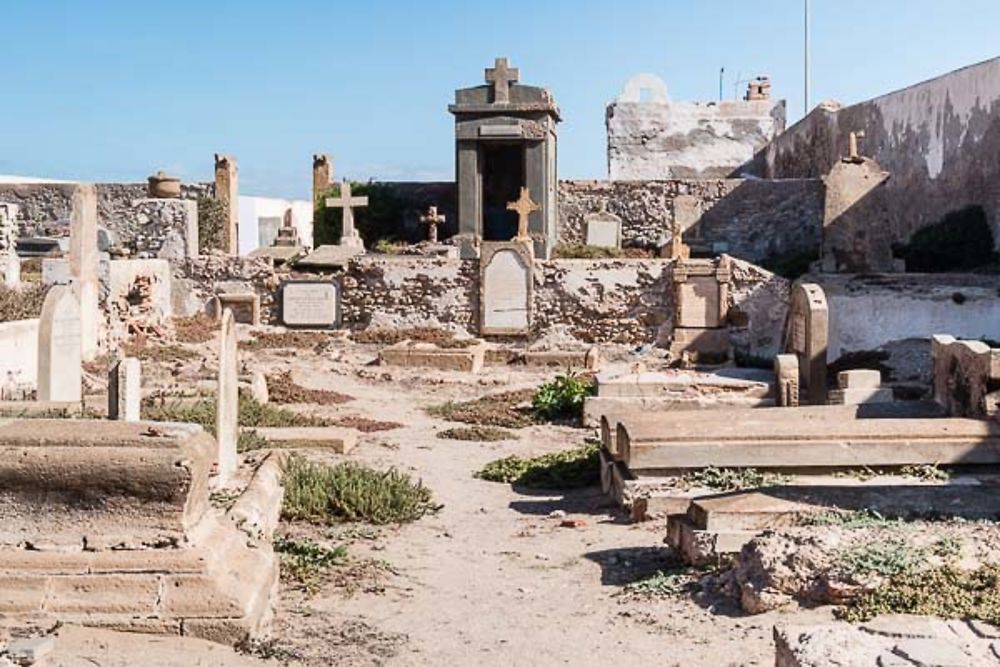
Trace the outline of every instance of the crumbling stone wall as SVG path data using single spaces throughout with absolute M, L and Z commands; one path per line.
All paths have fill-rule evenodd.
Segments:
M 671 275 L 672 260 L 602 259 L 538 261 L 534 262 L 531 343 L 555 348 L 561 344 L 596 343 L 630 345 L 661 345 L 667 343 L 673 330 L 675 309 Z M 479 268 L 478 261 L 420 257 L 387 257 L 370 255 L 353 260 L 342 279 L 342 315 L 344 326 L 352 329 L 436 326 L 478 335 L 479 293 Z M 732 321 L 733 343 L 741 359 L 770 358 L 778 351 L 788 305 L 788 283 L 754 266 L 734 260 L 734 286 L 730 292 L 731 312 L 741 314 Z
M 123 245 L 143 250 L 153 246 L 161 245 L 160 241 L 170 235 L 170 229 L 158 230 L 155 224 L 151 226 L 147 211 L 140 210 L 138 214 L 135 209 L 136 202 L 148 199 L 148 187 L 146 183 L 98 183 L 96 187 L 98 198 L 98 220 L 100 225 L 112 232 Z M 0 201 L 17 204 L 19 208 L 19 226 L 21 235 L 47 235 L 46 228 L 58 220 L 68 220 L 72 209 L 72 197 L 76 183 L 27 183 L 23 184 L 0 184 Z M 193 183 L 182 185 L 182 199 L 196 200 L 199 196 L 214 196 L 214 185 L 210 183 Z M 173 218 L 159 216 L 167 227 L 173 227 Z M 147 219 L 143 222 L 142 214 L 147 214 Z
M 344 326 L 354 329 L 375 328 L 391 328 L 427 325 L 474 333 L 478 309 L 478 262 L 442 258 L 365 256 L 352 261 L 342 280 L 341 312 Z
M 590 343 L 614 343 L 626 345 L 665 343 L 672 328 L 674 308 L 670 277 L 672 262 L 660 260 L 553 260 L 535 263 L 534 278 L 532 327 L 535 338 L 563 338 Z
M 172 274 L 172 304 L 174 315 L 180 317 L 190 316 L 206 311 L 209 302 L 215 294 L 225 292 L 256 292 L 260 298 L 262 322 L 279 323 L 276 302 L 277 292 L 280 282 L 270 258 L 256 258 L 233 256 L 217 251 L 209 254 L 170 263 Z
M 850 132 L 865 132 L 860 142 L 860 154 L 871 157 L 892 176 L 878 192 L 888 220 L 875 220 L 880 225 L 888 225 L 893 241 L 904 244 L 916 230 L 943 220 L 948 214 L 979 205 L 985 210 L 996 242 L 1000 242 L 1000 199 L 997 195 L 997 184 L 1000 180 L 1000 162 L 995 158 L 1000 151 L 1000 57 L 844 109 L 835 104 L 822 105 L 767 146 L 754 170 L 764 178 L 815 178 L 825 176 L 837 161 L 848 154 L 848 139 Z M 867 237 L 856 233 L 857 243 L 864 244 Z
M 622 217 L 622 239 L 625 246 L 656 247 L 667 243 L 671 237 L 677 197 L 684 195 L 700 202 L 701 218 L 685 232 L 684 239 L 689 245 L 712 252 L 722 252 L 757 263 L 773 258 L 798 253 L 818 253 L 823 215 L 823 189 L 820 181 L 811 178 L 774 181 L 734 179 L 614 182 L 604 181 L 561 181 L 559 188 L 559 237 L 561 243 L 583 243 L 585 239 L 584 216 L 598 210 L 601 202 L 606 202 L 608 211 Z

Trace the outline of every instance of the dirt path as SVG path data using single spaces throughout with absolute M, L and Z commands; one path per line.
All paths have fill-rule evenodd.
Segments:
M 495 391 L 537 385 L 555 372 L 488 369 L 482 377 L 390 370 L 363 365 L 371 357 L 351 352 L 313 359 L 307 354 L 286 361 L 302 384 L 348 393 L 357 399 L 335 411 L 404 423 L 405 428 L 368 435 L 349 457 L 380 468 L 396 467 L 424 480 L 444 509 L 411 525 L 378 531 L 378 538 L 353 542 L 351 555 L 386 560 L 398 574 L 389 577 L 382 592 L 359 592 L 347 598 L 341 590 L 328 587 L 311 597 L 283 590 L 275 627 L 283 645 L 293 647 L 306 664 L 377 665 L 578 665 L 601 664 L 713 666 L 773 664 L 772 626 L 777 622 L 808 622 L 829 618 L 824 611 L 742 617 L 726 599 L 696 601 L 687 596 L 648 600 L 621 597 L 622 586 L 664 566 L 663 522 L 630 525 L 596 488 L 568 494 L 519 493 L 507 485 L 477 480 L 473 474 L 487 462 L 511 454 L 533 455 L 581 445 L 590 432 L 551 425 L 520 430 L 518 442 L 474 443 L 437 439 L 435 432 L 452 424 L 427 416 L 422 407 L 452 398 L 467 399 Z M 579 528 L 564 528 L 558 510 L 586 522 Z M 350 533 L 330 529 L 323 536 L 336 538 Z

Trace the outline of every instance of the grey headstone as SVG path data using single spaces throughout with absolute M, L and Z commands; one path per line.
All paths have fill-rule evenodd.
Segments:
M 138 358 L 123 358 L 109 371 L 108 408 L 109 419 L 131 422 L 140 421 L 141 391 L 141 365 Z
M 340 296 L 338 286 L 331 282 L 304 282 L 286 282 L 282 289 L 282 322 L 287 326 L 313 328 L 333 328 L 339 325 L 340 315 Z

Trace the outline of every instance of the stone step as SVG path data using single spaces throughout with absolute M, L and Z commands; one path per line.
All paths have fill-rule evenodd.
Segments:
M 675 514 L 668 517 L 668 529 L 667 540 L 669 545 L 675 549 L 688 564 L 698 566 L 714 564 L 723 556 L 738 553 L 744 545 L 758 534 L 754 531 L 710 531 L 698 529 L 685 514 Z
M 306 448 L 328 449 L 340 454 L 346 454 L 353 450 L 357 445 L 359 437 L 359 430 L 337 427 L 262 427 L 253 429 L 261 436 L 277 447 L 283 447 L 296 446 Z

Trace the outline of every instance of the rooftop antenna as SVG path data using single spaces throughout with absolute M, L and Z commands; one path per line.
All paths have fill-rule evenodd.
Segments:
M 804 114 L 808 115 L 810 108 L 810 71 L 811 67 L 810 58 L 810 18 L 811 0 L 804 0 Z

